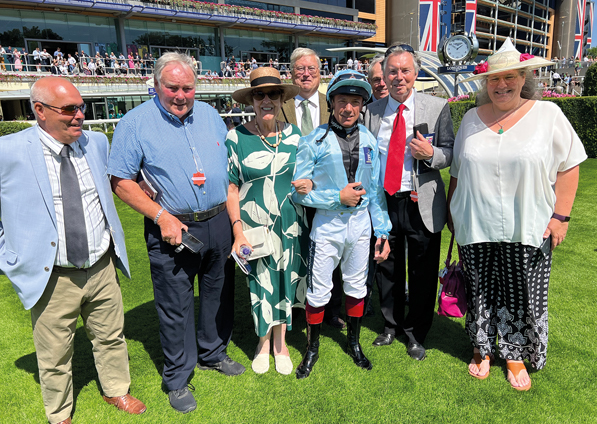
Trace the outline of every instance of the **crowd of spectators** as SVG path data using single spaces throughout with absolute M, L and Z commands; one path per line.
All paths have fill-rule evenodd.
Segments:
M 46 72 L 56 75 L 139 75 L 143 76 L 152 74 L 156 59 L 150 54 L 145 53 L 142 57 L 137 53 L 129 52 L 126 58 L 122 52 L 117 57 L 114 52 L 106 53 L 102 56 L 99 52 L 92 56 L 84 52 L 64 53 L 59 46 L 53 54 L 44 49 L 37 48 L 31 53 L 25 52 L 22 48 L 18 49 L 9 46 L 6 50 L 0 44 L 0 71 L 15 72 L 27 71 Z

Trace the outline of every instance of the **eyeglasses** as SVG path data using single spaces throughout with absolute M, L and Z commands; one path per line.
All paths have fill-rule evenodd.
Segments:
M 303 67 L 305 66 L 296 66 L 298 67 L 294 67 L 294 70 L 297 75 L 300 74 L 304 74 L 308 69 L 309 74 L 314 75 L 315 75 L 319 72 L 319 68 L 315 66 Z
M 270 100 L 275 100 L 279 99 L 282 93 L 282 91 L 278 90 L 273 90 L 268 92 L 260 91 L 253 91 L 252 94 L 253 99 L 260 101 L 264 99 L 266 95 Z
M 61 115 L 74 116 L 76 115 L 78 111 L 81 111 L 84 115 L 87 107 L 85 103 L 79 106 L 80 105 L 69 105 L 62 107 L 58 107 L 47 104 L 42 102 L 37 102 L 39 103 L 46 107 L 50 108 L 51 109 L 57 109 Z
M 394 52 L 395 50 L 400 49 L 404 51 L 408 52 L 412 54 L 416 54 L 414 50 L 410 45 L 406 44 L 398 44 L 400 45 L 393 46 L 387 49 L 385 53 L 385 57 L 387 58 L 390 54 Z

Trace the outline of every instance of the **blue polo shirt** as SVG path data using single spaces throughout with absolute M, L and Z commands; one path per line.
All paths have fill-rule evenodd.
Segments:
M 227 151 L 225 144 L 227 129 L 217 111 L 206 103 L 195 101 L 192 111 L 183 123 L 174 115 L 166 111 L 156 95 L 153 100 L 148 101 L 128 112 L 116 127 L 110 153 L 107 173 L 120 178 L 136 180 L 140 168 L 151 175 L 163 193 L 160 205 L 170 212 L 177 214 L 208 210 L 226 201 L 228 188 Z M 205 182 L 199 186 L 193 183 L 192 177 L 197 171 L 205 175 Z

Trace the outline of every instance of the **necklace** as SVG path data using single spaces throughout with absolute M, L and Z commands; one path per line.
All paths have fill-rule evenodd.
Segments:
M 504 133 L 503 126 L 499 121 L 499 118 L 498 118 L 494 108 L 494 104 L 492 102 L 492 110 L 496 118 L 496 122 L 500 127 L 500 128 L 497 133 L 500 134 L 500 135 Z M 503 123 L 506 124 L 512 117 L 519 108 L 521 106 L 522 100 L 523 99 L 520 99 L 518 105 L 509 114 L 507 118 Z
M 276 122 L 276 133 L 274 137 L 278 136 L 277 137 L 278 139 L 277 143 L 273 144 L 272 144 L 268 141 L 267 140 L 265 136 L 263 136 L 259 128 L 259 126 L 257 122 L 255 122 L 255 125 L 260 138 L 262 141 L 274 149 L 278 147 L 282 140 L 282 133 L 283 132 L 279 131 L 278 124 L 278 122 Z

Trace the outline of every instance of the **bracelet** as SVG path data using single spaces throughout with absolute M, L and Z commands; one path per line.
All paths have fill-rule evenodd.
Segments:
M 165 209 L 165 208 L 164 209 L 163 206 L 157 214 L 153 221 L 155 225 L 156 224 L 157 225 L 158 220 L 161 215 Z
M 239 219 L 238 219 L 234 221 L 231 226 L 232 228 L 236 223 L 241 222 L 243 222 Z
M 565 222 L 569 222 L 570 220 L 570 216 L 566 216 L 555 213 L 554 212 L 551 218 L 552 218 L 556 219 L 564 223 Z

